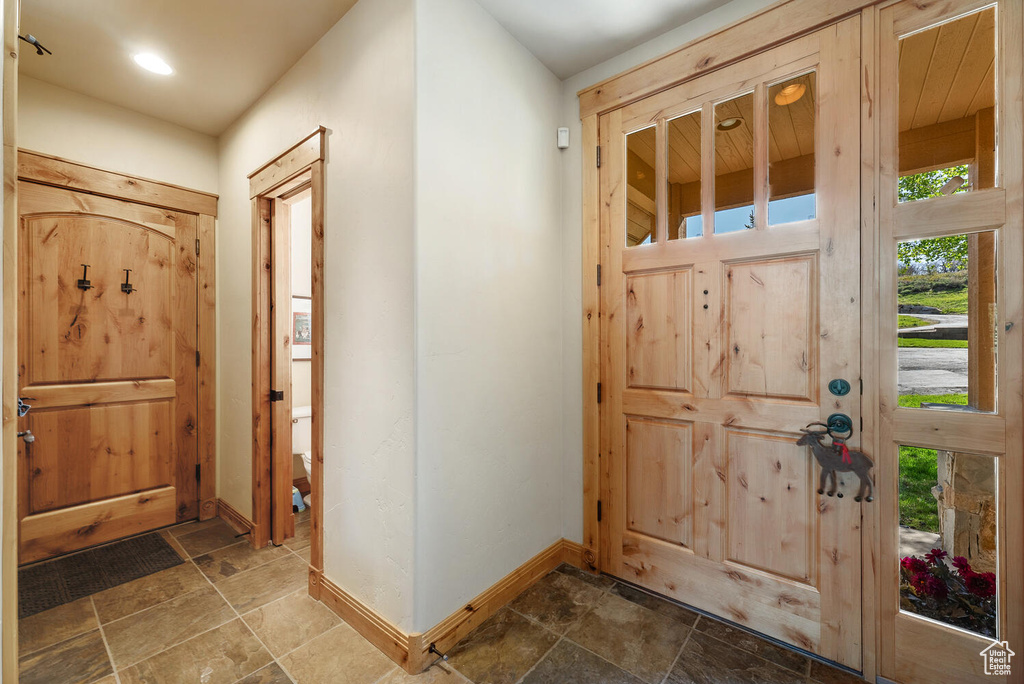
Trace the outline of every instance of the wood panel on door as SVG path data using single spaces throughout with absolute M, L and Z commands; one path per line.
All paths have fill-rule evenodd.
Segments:
M 854 18 L 600 117 L 603 270 L 608 276 L 602 284 L 602 569 L 855 669 L 861 666 L 861 510 L 847 482 L 842 500 L 817 494 L 818 468 L 809 448 L 795 445 L 803 426 L 838 412 L 859 419 L 859 395 L 832 396 L 826 387 L 832 378 L 845 378 L 856 388 L 860 373 L 858 56 L 860 18 Z M 811 217 L 774 224 L 785 208 L 768 202 L 799 195 L 810 197 Z M 639 242 L 632 206 L 656 207 L 650 243 Z M 782 109 L 794 100 L 773 97 L 786 82 L 807 96 L 797 109 Z M 769 117 L 784 115 L 789 138 L 770 128 Z M 808 171 L 795 178 L 786 165 L 798 163 Z M 687 146 L 671 141 L 690 134 Z
M 196 216 L 21 181 L 19 188 L 20 234 L 19 374 L 20 394 L 33 409 L 20 421 L 20 429 L 32 431 L 36 441 L 19 445 L 20 560 L 28 562 L 194 517 L 198 514 L 197 468 L 197 355 Z

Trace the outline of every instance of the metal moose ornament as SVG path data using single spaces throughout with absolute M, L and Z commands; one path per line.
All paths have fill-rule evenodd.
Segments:
M 821 468 L 818 493 L 824 495 L 827 480 L 831 476 L 831 486 L 827 492 L 828 496 L 836 495 L 837 485 L 837 472 L 853 472 L 860 478 L 860 485 L 854 500 L 859 502 L 863 499 L 868 502 L 873 501 L 873 481 L 869 472 L 873 466 L 872 460 L 861 451 L 850 449 L 846 446 L 844 440 L 837 436 L 834 430 L 824 423 L 811 423 L 801 430 L 805 434 L 795 443 L 800 446 L 810 446 L 814 456 Z M 831 444 L 823 444 L 823 438 L 827 435 L 831 438 Z M 812 426 L 821 426 L 823 430 L 811 430 Z M 843 494 L 839 492 L 837 497 L 842 498 Z

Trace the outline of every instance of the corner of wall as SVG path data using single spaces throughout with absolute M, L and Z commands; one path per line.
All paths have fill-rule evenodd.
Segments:
M 479 5 L 469 0 L 418 0 L 416 30 L 416 397 L 416 531 L 415 628 L 431 628 L 470 599 L 561 537 L 562 421 L 561 368 L 560 176 L 555 137 L 561 82 Z

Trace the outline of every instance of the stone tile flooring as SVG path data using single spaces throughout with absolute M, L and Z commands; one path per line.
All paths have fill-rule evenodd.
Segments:
M 450 651 L 450 660 L 414 678 L 408 675 L 323 605 L 307 597 L 308 530 L 285 546 L 254 551 L 221 520 L 172 527 L 162 533 L 187 563 L 22 620 L 19 625 L 21 684 L 140 684 L 144 683 L 261 684 L 472 684 L 710 684 L 714 683 L 847 684 L 862 680 L 744 631 L 603 576 L 596 577 L 565 565 L 543 578 L 485 622 Z M 299 518 L 297 530 L 309 522 Z

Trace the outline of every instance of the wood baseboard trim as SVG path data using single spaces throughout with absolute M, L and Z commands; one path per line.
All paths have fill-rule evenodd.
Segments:
M 414 669 L 408 670 L 414 674 L 420 672 L 433 658 L 429 651 L 431 643 L 440 651 L 446 652 L 474 629 L 538 580 L 561 564 L 566 557 L 575 555 L 572 542 L 560 539 L 504 577 L 433 628 L 421 634 L 410 636 L 410 648 L 416 647 L 412 655 L 417 656 Z
M 218 498 L 217 501 L 217 516 L 221 518 L 237 531 L 240 534 L 252 533 L 254 527 L 254 523 L 241 514 L 232 506 L 223 500 Z
M 310 589 L 315 587 L 320 600 L 360 634 L 397 664 L 410 672 L 409 653 L 410 637 L 373 610 L 343 590 L 314 568 L 310 566 Z
M 563 548 L 562 551 L 562 562 L 566 563 L 583 570 L 591 571 L 591 568 L 587 562 L 586 557 L 586 550 L 581 544 L 564 539 L 562 539 Z
M 449 650 L 470 632 L 542 577 L 564 562 L 585 570 L 584 547 L 576 542 L 560 539 L 517 568 L 434 627 L 423 633 L 406 634 L 370 608 L 340 588 L 313 566 L 309 568 L 309 595 L 323 602 L 365 638 L 410 674 L 419 674 L 436 658 L 428 652 L 432 643 L 442 652 Z

